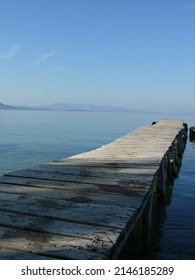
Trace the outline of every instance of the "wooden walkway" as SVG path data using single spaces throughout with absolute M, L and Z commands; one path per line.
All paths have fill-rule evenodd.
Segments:
M 116 259 L 119 253 L 136 222 L 140 217 L 154 189 L 154 179 L 158 177 L 163 185 L 164 167 L 175 168 L 176 154 L 184 152 L 184 139 L 186 135 L 186 130 L 182 121 L 161 119 L 157 124 L 139 128 L 112 143 L 92 151 L 56 161 L 36 167 L 12 172 L 0 177 L 0 259 Z

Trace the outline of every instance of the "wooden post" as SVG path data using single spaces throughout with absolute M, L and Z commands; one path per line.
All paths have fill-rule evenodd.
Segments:
M 151 232 L 152 214 L 153 196 L 153 192 L 152 192 L 149 197 L 146 205 L 140 220 L 140 234 L 139 249 L 142 253 L 144 251 L 145 253 L 149 247 L 151 239 Z
M 177 153 L 179 157 L 181 157 L 183 152 L 184 147 L 183 142 L 182 135 L 180 131 L 179 133 L 176 137 L 177 149 Z
M 162 203 L 164 203 L 166 199 L 166 191 L 165 174 L 165 169 L 164 171 L 165 165 L 165 157 L 162 158 L 164 159 L 162 159 L 158 170 L 157 181 L 157 191 L 158 201 Z
M 172 144 L 169 148 L 168 152 L 169 162 L 169 171 L 170 177 L 174 177 L 177 173 L 177 171 L 175 159 L 175 151 L 173 146 L 173 142 Z

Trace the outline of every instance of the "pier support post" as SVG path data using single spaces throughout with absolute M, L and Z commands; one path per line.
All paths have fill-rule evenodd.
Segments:
M 165 174 L 165 157 L 162 158 L 164 159 L 162 159 L 158 170 L 157 177 L 157 183 L 156 188 L 158 200 L 160 203 L 164 203 L 166 199 L 166 191 Z
M 176 135 L 175 143 L 176 141 L 177 156 L 181 157 L 183 153 L 184 147 L 184 145 L 181 130 L 177 136 Z
M 170 178 L 176 177 L 174 176 L 178 173 L 177 172 L 175 157 L 175 150 L 173 146 L 173 142 L 172 145 L 169 147 L 167 155 L 168 155 L 168 173 Z
M 145 252 L 149 248 L 151 237 L 151 233 L 152 215 L 153 195 L 153 192 L 151 192 L 144 210 L 140 220 L 140 234 L 139 249 L 142 253 L 143 251 Z

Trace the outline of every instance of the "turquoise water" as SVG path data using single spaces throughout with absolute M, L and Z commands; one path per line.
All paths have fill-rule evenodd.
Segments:
M 162 117 L 169 117 L 186 121 L 189 127 L 195 124 L 195 116 L 169 115 L 156 114 L 114 113 L 78 112 L 60 112 L 38 111 L 6 111 L 0 110 L 0 175 L 13 170 L 29 167 L 94 149 L 100 146 L 110 142 L 122 136 L 140 126 L 148 125 Z M 195 147 L 192 143 L 188 141 L 186 147 L 179 176 L 169 188 L 171 193 L 168 205 L 154 210 L 153 217 L 154 223 L 152 227 L 151 240 L 150 244 L 146 252 L 139 252 L 129 243 L 126 247 L 126 251 L 123 253 L 122 258 L 133 259 L 133 258 L 164 259 L 195 259 L 195 177 L 194 173 L 195 163 Z

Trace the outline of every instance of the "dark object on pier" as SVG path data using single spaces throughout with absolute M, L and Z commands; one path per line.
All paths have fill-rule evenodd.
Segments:
M 158 122 L 159 121 L 155 122 L 157 121 L 153 121 L 151 125 L 153 126 L 157 124 Z
M 193 127 L 190 127 L 189 132 L 190 132 L 189 137 L 189 138 L 191 142 L 195 142 L 195 126 L 191 126 Z

